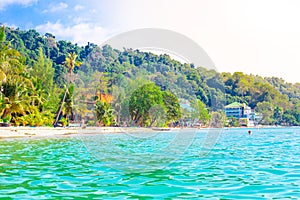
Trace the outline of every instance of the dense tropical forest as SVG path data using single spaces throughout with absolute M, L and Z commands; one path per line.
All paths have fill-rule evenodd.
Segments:
M 80 121 L 84 120 L 90 125 L 110 126 L 115 125 L 160 126 L 174 125 L 192 119 L 196 119 L 204 125 L 216 126 L 229 125 L 230 120 L 226 119 L 223 109 L 225 105 L 236 101 L 245 103 L 258 112 L 262 114 L 263 118 L 260 123 L 266 125 L 300 125 L 300 83 L 287 83 L 283 79 L 274 77 L 263 77 L 255 75 L 248 75 L 241 72 L 229 73 L 220 73 L 187 63 L 183 64 L 175 60 L 171 59 L 169 55 L 156 55 L 152 53 L 124 48 L 122 51 L 114 49 L 107 45 L 100 47 L 94 44 L 90 43 L 82 47 L 63 40 L 57 41 L 54 35 L 47 33 L 43 36 L 33 29 L 27 31 L 6 27 L 2 27 L 0 31 L 0 113 L 1 121 L 19 126 L 55 126 L 60 124 L 64 126 L 73 121 Z M 96 121 L 90 120 L 94 114 Z

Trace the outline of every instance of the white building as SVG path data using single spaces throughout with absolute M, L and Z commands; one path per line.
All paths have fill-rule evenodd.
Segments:
M 253 112 L 249 106 L 248 106 L 244 103 L 242 103 L 234 102 L 226 106 L 225 107 L 225 113 L 228 118 L 235 118 L 239 119 L 239 122 L 240 126 L 253 126 L 257 125 L 260 120 L 262 119 L 262 115 L 259 113 Z
M 227 117 L 232 117 L 240 119 L 241 118 L 245 118 L 250 119 L 251 113 L 252 113 L 251 108 L 244 103 L 243 103 L 234 102 L 226 106 L 225 107 L 225 113 Z

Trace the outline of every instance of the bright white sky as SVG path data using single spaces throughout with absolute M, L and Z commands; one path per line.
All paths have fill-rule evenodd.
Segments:
M 39 21 L 32 21 L 24 25 L 25 28 L 36 28 L 42 32 L 50 32 L 62 39 L 68 39 L 82 44 L 88 41 L 99 43 L 110 37 L 122 32 L 140 28 L 160 28 L 172 30 L 185 35 L 199 44 L 210 56 L 219 71 L 227 71 L 231 72 L 238 71 L 266 76 L 274 76 L 281 77 L 290 82 L 299 82 L 300 62 L 300 1 L 296 0 L 116 0 L 106 1 L 88 0 L 84 1 L 78 0 L 56 0 L 56 6 L 52 4 L 47 6 L 40 0 L 29 0 L 25 1 L 13 0 L 6 0 L 0 3 L 0 8 L 7 14 L 14 4 L 19 7 L 29 10 L 31 6 L 34 11 L 40 7 Z M 7 18 L 0 17 L 0 22 L 14 25 L 22 28 L 22 24 Z M 71 8 L 75 11 L 64 17 L 63 10 Z M 42 17 L 42 14 L 49 16 L 53 13 L 51 18 Z M 64 21 L 65 17 L 69 22 Z

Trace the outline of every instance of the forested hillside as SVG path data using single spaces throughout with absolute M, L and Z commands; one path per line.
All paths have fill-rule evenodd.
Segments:
M 185 112 L 178 111 L 178 105 L 172 104 L 178 101 L 172 94 L 176 95 L 180 101 L 184 100 L 190 102 L 192 106 L 204 103 L 211 116 L 218 114 L 223 115 L 224 105 L 237 101 L 246 103 L 256 111 L 263 114 L 262 124 L 300 125 L 300 84 L 287 83 L 280 78 L 249 75 L 240 72 L 232 73 L 220 73 L 190 64 L 184 64 L 172 59 L 167 55 L 156 55 L 151 53 L 128 49 L 121 51 L 113 49 L 109 46 L 100 47 L 94 44 L 90 43 L 82 47 L 67 41 L 57 41 L 51 33 L 41 35 L 34 30 L 25 31 L 11 28 L 2 28 L 0 39 L 0 49 L 1 119 L 19 125 L 51 125 L 61 104 L 62 117 L 59 118 L 63 122 L 75 115 L 83 115 L 91 105 L 81 106 L 76 106 L 74 97 L 82 101 L 88 96 L 87 87 L 88 86 L 100 91 L 100 100 L 103 95 L 111 95 L 113 88 L 122 88 L 128 96 L 134 84 L 148 85 L 150 90 L 155 91 L 159 88 L 161 92 L 160 101 L 168 115 L 169 122 L 179 120 L 179 118 L 188 117 Z M 126 121 L 134 120 L 137 116 L 121 109 L 125 106 L 132 105 L 133 98 L 122 96 L 118 101 L 101 101 L 96 98 L 90 100 L 96 101 L 97 114 L 102 125 L 111 125 L 114 117 L 119 125 Z M 143 125 L 149 125 L 152 121 L 144 117 Z M 154 83 L 158 88 L 149 86 Z M 167 99 L 172 99 L 171 103 L 167 103 Z M 204 112 L 205 107 L 199 112 Z M 67 64 L 68 58 L 71 63 Z

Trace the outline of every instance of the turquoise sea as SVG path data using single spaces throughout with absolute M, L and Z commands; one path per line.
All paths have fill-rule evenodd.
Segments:
M 199 199 L 300 199 L 300 128 L 274 128 L 252 129 L 252 135 L 248 135 L 248 129 L 237 129 L 193 130 L 181 130 L 177 132 L 162 132 L 136 133 L 83 135 L 53 138 L 10 139 L 0 141 L 0 199 L 182 199 L 186 198 Z

